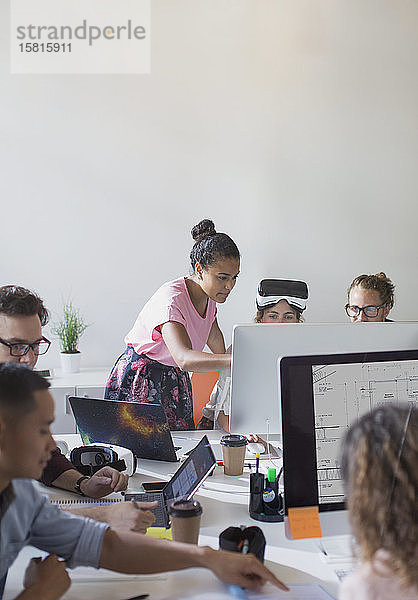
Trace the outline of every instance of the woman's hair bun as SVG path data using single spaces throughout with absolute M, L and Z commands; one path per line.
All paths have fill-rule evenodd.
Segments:
M 191 234 L 195 242 L 199 242 L 205 238 L 216 234 L 215 226 L 212 220 L 208 219 L 204 219 L 192 228 Z

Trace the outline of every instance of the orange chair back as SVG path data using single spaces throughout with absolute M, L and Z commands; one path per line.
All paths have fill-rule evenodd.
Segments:
M 215 372 L 199 373 L 192 373 L 191 380 L 193 399 L 193 411 L 195 426 L 198 424 L 202 416 L 202 410 L 209 400 L 210 399 L 210 395 L 219 377 L 220 371 Z

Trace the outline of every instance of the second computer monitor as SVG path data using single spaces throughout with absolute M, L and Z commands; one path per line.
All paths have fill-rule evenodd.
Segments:
M 341 442 L 350 425 L 363 415 L 378 406 L 388 403 L 418 405 L 418 350 L 295 356 L 279 358 L 278 365 L 282 405 L 284 487 L 286 515 L 290 508 L 296 508 L 318 506 L 324 535 L 347 533 L 348 520 L 339 512 L 345 508 L 345 491 L 340 470 Z

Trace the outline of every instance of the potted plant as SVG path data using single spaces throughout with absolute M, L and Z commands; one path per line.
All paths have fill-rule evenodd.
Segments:
M 63 373 L 77 373 L 80 369 L 81 354 L 78 348 L 79 339 L 89 325 L 85 324 L 77 309 L 73 305 L 71 301 L 66 301 L 63 307 L 63 316 L 58 322 L 53 325 L 52 332 L 59 337 L 61 353 L 61 362 Z

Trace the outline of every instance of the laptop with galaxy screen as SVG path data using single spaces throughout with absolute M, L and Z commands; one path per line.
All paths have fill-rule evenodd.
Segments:
M 164 409 L 161 404 L 131 402 L 71 396 L 69 401 L 83 444 L 100 443 L 109 443 L 130 449 L 138 458 L 174 462 L 178 460 Z

